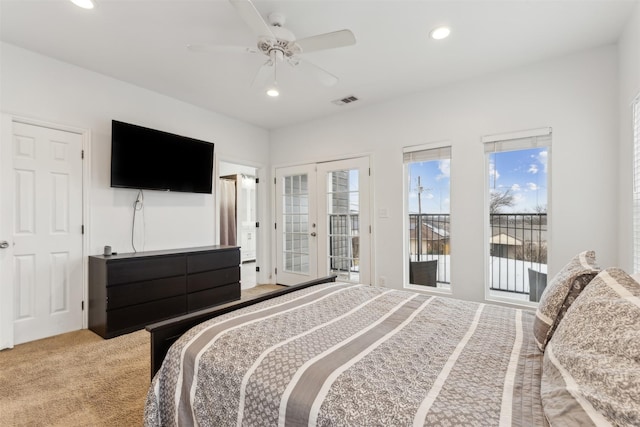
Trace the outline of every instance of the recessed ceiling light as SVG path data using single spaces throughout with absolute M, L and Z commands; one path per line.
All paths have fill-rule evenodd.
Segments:
M 450 34 L 450 30 L 448 27 L 442 26 L 444 27 L 440 27 L 436 28 L 430 32 L 430 36 L 432 39 L 439 40 L 443 39 L 449 36 Z
M 95 3 L 91 0 L 71 0 L 75 5 L 84 9 L 92 9 L 95 7 Z

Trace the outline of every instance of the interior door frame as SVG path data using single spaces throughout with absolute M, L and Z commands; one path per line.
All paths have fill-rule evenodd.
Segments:
M 0 186 L 12 188 L 13 180 L 10 168 L 4 168 L 5 164 L 11 161 L 13 148 L 13 123 L 19 123 L 73 133 L 81 136 L 83 153 L 82 172 L 82 221 L 84 229 L 82 241 L 82 290 L 84 306 L 82 314 L 82 329 L 86 329 L 88 325 L 88 248 L 90 248 L 90 220 L 91 158 L 91 131 L 87 129 L 64 125 L 27 117 L 3 113 L 1 117 L 2 131 L 0 135 L 0 169 L 2 173 L 0 177 Z M 0 239 L 8 238 L 10 247 L 0 253 L 0 317 L 0 348 L 12 348 L 14 344 L 14 329 L 13 325 L 14 305 L 13 273 L 7 258 L 11 258 L 13 254 L 11 238 L 11 221 L 13 217 L 13 203 L 1 203 L 0 216 Z M 10 198 L 5 194 L 3 198 Z
M 274 224 L 277 220 L 276 207 L 276 197 L 275 178 L 277 169 L 291 167 L 309 165 L 314 165 L 321 163 L 331 162 L 361 158 L 367 158 L 369 162 L 369 214 L 371 229 L 369 234 L 370 256 L 369 275 L 371 282 L 369 285 L 375 286 L 376 269 L 375 242 L 376 217 L 373 214 L 375 210 L 375 179 L 373 167 L 375 156 L 373 152 L 364 152 L 362 153 L 355 153 L 351 155 L 330 157 L 301 163 L 284 163 L 275 165 L 271 167 L 271 183 L 273 184 L 271 194 L 271 219 L 270 224 Z M 277 251 L 277 239 L 275 227 L 271 225 L 271 267 L 269 275 L 270 283 L 276 283 Z
M 220 241 L 220 199 L 218 196 L 220 193 L 220 184 L 219 180 L 220 168 L 220 162 L 228 163 L 255 168 L 256 172 L 256 177 L 259 181 L 256 185 L 256 222 L 260 223 L 260 227 L 256 228 L 256 266 L 261 268 L 256 273 L 256 283 L 271 283 L 271 276 L 269 266 L 269 259 L 266 255 L 268 252 L 267 234 L 264 230 L 271 222 L 267 215 L 269 211 L 266 205 L 269 198 L 264 195 L 264 190 L 267 188 L 268 178 L 265 165 L 263 164 L 214 153 L 214 186 L 215 190 L 214 211 L 214 219 L 215 241 L 218 245 Z

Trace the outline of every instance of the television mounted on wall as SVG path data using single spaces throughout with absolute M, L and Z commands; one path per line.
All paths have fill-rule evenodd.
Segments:
M 214 144 L 208 142 L 119 121 L 112 120 L 111 172 L 111 187 L 194 193 L 212 193 L 212 181 Z

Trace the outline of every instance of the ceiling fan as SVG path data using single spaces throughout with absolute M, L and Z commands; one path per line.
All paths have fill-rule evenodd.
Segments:
M 285 17 L 282 13 L 273 13 L 268 16 L 269 25 L 264 19 L 250 0 L 229 0 L 240 16 L 257 38 L 257 47 L 245 47 L 210 45 L 187 45 L 188 50 L 195 52 L 242 52 L 254 54 L 264 54 L 267 58 L 266 62 L 261 66 L 253 80 L 251 86 L 263 85 L 273 76 L 273 89 L 277 90 L 277 68 L 281 63 L 285 63 L 294 68 L 302 69 L 306 72 L 313 75 L 326 86 L 334 86 L 338 81 L 338 77 L 301 57 L 302 54 L 353 45 L 357 42 L 351 30 L 346 29 L 317 35 L 300 39 L 296 39 L 293 33 L 284 27 Z M 271 93 L 267 92 L 272 96 L 277 96 L 277 92 Z

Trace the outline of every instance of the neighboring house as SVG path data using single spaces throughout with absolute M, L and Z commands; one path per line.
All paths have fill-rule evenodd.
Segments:
M 507 258 L 516 258 L 517 250 L 523 248 L 523 242 L 507 234 L 502 233 L 492 235 L 490 240 L 491 248 L 491 255 L 493 256 Z
M 418 232 L 417 225 L 417 221 L 410 221 L 409 227 L 410 241 L 410 248 L 409 253 L 414 256 L 423 255 L 432 255 L 436 254 L 443 255 L 450 255 L 450 241 L 448 228 L 449 224 L 448 219 L 444 221 L 440 219 L 437 220 L 428 215 L 424 216 L 420 233 Z M 417 244 L 419 240 L 423 243 L 421 245 Z
M 546 214 L 534 217 L 533 220 L 529 214 L 512 214 L 509 221 L 501 221 L 501 215 L 494 215 L 492 221 L 490 242 L 492 256 L 545 263 L 547 262 L 547 218 Z

